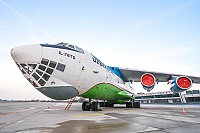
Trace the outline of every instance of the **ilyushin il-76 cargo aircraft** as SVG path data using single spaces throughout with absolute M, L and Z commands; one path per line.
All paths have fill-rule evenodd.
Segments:
M 179 93 L 188 89 L 192 87 L 192 83 L 196 83 L 200 84 L 200 77 L 188 76 L 176 74 L 169 74 L 165 73 L 144 71 L 118 67 L 107 66 L 95 56 L 88 52 L 75 45 L 67 43 L 60 43 L 56 44 L 41 44 L 27 45 L 16 47 L 11 50 L 11 55 L 13 59 L 27 80 L 39 91 L 48 97 L 57 100 L 66 100 L 78 96 L 90 99 L 85 101 L 82 104 L 82 111 L 96 111 L 101 110 L 101 106 L 113 107 L 114 104 L 125 104 L 127 108 L 140 108 L 140 103 L 135 101 L 135 96 L 134 89 L 130 85 L 130 83 L 135 82 L 141 82 L 143 88 L 149 92 L 153 89 L 156 83 L 162 82 L 166 82 L 171 84 L 171 91 L 175 93 Z M 103 105 L 100 101 L 104 101 Z

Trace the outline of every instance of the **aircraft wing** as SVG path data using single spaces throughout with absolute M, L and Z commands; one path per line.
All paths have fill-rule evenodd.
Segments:
M 131 79 L 135 81 L 133 82 L 140 82 L 141 80 L 141 76 L 146 73 L 150 73 L 155 76 L 155 79 L 159 82 L 167 82 L 172 79 L 174 78 L 172 77 L 181 76 L 185 76 L 189 77 L 192 81 L 194 83 L 200 84 L 200 77 L 190 76 L 186 75 L 174 74 L 166 73 L 154 72 L 150 71 L 136 70 L 131 69 L 127 68 L 119 68 L 119 70 L 122 75 L 125 82 L 128 82 L 130 78 Z

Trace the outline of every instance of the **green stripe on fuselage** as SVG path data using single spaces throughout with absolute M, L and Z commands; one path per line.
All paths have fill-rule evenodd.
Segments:
M 101 84 L 98 84 L 93 87 L 83 94 L 79 96 L 86 98 L 96 99 L 103 100 L 112 101 L 112 103 L 122 103 L 121 99 L 122 100 L 127 100 L 132 99 L 132 97 L 124 94 L 124 96 L 122 95 L 118 95 L 121 94 L 122 90 L 111 84 L 103 83 L 99 83 Z

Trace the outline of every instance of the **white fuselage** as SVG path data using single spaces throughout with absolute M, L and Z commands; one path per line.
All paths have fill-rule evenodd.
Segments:
M 108 67 L 95 57 L 91 54 L 87 52 L 82 50 L 82 52 L 77 52 L 78 47 L 74 45 L 75 49 L 63 48 L 57 47 L 55 44 L 55 47 L 51 47 L 51 45 L 46 44 L 42 45 L 31 45 L 23 46 L 15 48 L 11 51 L 11 54 L 21 71 L 23 70 L 25 71 L 24 75 L 40 92 L 43 88 L 43 92 L 46 88 L 65 86 L 72 87 L 76 89 L 78 94 L 73 95 L 80 95 L 86 92 L 91 88 L 96 85 L 100 83 L 108 83 L 113 85 L 117 87 L 121 90 L 132 94 L 135 92 L 129 86 L 125 85 L 124 81 L 119 77 L 112 72 Z M 36 67 L 32 69 L 30 64 L 36 64 Z M 44 59 L 47 63 L 42 63 Z M 31 72 L 26 70 L 31 69 Z M 52 65 L 54 62 L 55 66 Z
M 55 61 L 66 65 L 65 70 L 64 72 L 57 71 L 51 76 L 55 78 L 59 76 L 59 79 L 70 85 L 75 87 L 79 92 L 79 94 L 82 94 L 95 85 L 102 82 L 109 83 L 123 87 L 123 89 L 128 91 L 130 92 L 133 90 L 126 87 L 125 86 L 123 80 L 117 76 L 112 72 L 101 62 L 89 53 L 85 51 L 84 50 L 84 54 L 75 51 L 59 49 L 54 48 L 44 47 L 43 49 L 43 53 L 42 57 L 47 59 L 51 59 Z M 53 81 L 50 78 L 49 83 Z

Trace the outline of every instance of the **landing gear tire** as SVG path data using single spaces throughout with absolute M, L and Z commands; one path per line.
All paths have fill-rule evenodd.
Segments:
M 92 102 L 91 109 L 93 111 L 102 111 L 100 107 L 100 103 L 98 102 Z
M 111 104 L 107 102 L 105 102 L 105 107 L 114 107 L 114 104 Z
M 100 107 L 105 107 L 105 102 L 100 102 Z
M 134 108 L 140 108 L 140 102 L 134 102 L 134 106 L 133 104 Z
M 91 102 L 93 103 L 86 101 L 85 100 L 82 104 L 82 110 L 85 111 L 91 111 L 89 110 L 96 111 L 102 111 L 100 105 L 100 103 L 98 102 Z
M 133 108 L 133 106 L 132 102 L 126 102 L 126 108 Z
M 85 101 L 82 103 L 82 110 L 85 111 L 90 111 L 91 105 L 90 106 L 89 102 Z
M 92 102 L 91 109 L 93 111 L 95 111 L 95 102 Z

